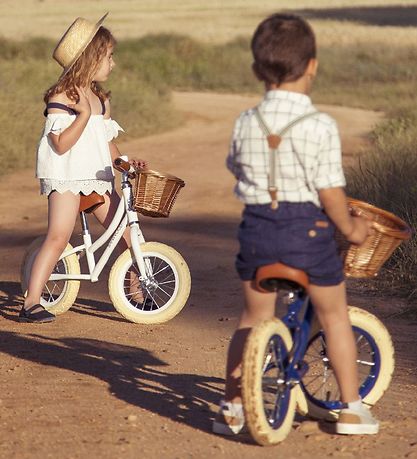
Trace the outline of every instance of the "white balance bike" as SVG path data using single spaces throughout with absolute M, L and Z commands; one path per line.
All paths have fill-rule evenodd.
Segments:
M 81 280 L 97 281 L 127 227 L 130 226 L 131 248 L 124 251 L 116 260 L 111 269 L 108 282 L 109 294 L 114 307 L 123 317 L 135 323 L 152 324 L 165 322 L 176 316 L 185 305 L 190 293 L 191 281 L 189 269 L 183 257 L 173 248 L 158 242 L 146 242 L 140 228 L 137 211 L 132 207 L 133 197 L 131 180 L 134 171 L 124 156 L 115 160 L 115 168 L 122 173 L 121 186 L 121 200 L 111 223 L 101 236 L 93 242 L 90 234 L 86 215 L 84 211 L 80 212 L 82 230 L 83 244 L 75 247 L 68 244 L 60 258 L 43 290 L 41 304 L 50 312 L 56 315 L 66 312 L 76 301 Z M 34 240 L 28 248 L 21 267 L 21 279 L 22 291 L 26 292 L 33 262 L 44 240 L 43 235 Z M 80 273 L 80 256 L 86 256 L 88 273 Z M 101 257 L 96 261 L 95 252 L 107 243 Z

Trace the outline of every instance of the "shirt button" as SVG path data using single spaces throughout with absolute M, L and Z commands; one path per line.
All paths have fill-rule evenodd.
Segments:
M 312 238 L 315 237 L 316 237 L 317 233 L 315 230 L 309 230 L 308 235 L 308 236 Z

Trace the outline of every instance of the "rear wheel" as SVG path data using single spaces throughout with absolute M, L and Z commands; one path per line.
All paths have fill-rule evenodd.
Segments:
M 286 370 L 289 352 L 292 347 L 292 339 L 289 331 L 282 321 L 273 319 L 264 322 L 253 329 L 249 335 L 245 346 L 242 363 L 242 392 L 243 404 L 247 426 L 254 440 L 261 445 L 272 445 L 284 441 L 291 429 L 294 417 L 297 394 L 297 387 L 291 387 L 286 380 Z
M 43 289 L 40 301 L 41 305 L 45 307 L 51 313 L 57 315 L 64 313 L 74 304 L 78 294 L 80 282 L 75 280 L 48 280 Z M 34 261 L 44 241 L 44 237 L 42 236 L 34 240 L 27 249 L 21 268 L 21 285 L 24 295 L 27 290 L 31 272 Z M 80 267 L 78 258 L 75 253 L 57 262 L 52 272 L 58 274 L 80 274 Z M 73 248 L 69 243 L 65 250 L 69 250 Z
M 349 314 L 355 336 L 358 353 L 357 359 L 359 376 L 359 393 L 365 403 L 372 406 L 380 399 L 388 387 L 390 383 L 394 369 L 394 351 L 391 338 L 386 328 L 378 318 L 368 312 L 355 307 L 349 307 Z M 312 328 L 311 335 L 305 357 L 309 369 L 303 378 L 302 385 L 306 404 L 301 402 L 299 406 L 305 406 L 308 415 L 315 418 L 331 420 L 337 419 L 338 413 L 341 408 L 340 394 L 334 373 L 327 355 L 325 337 L 317 321 Z

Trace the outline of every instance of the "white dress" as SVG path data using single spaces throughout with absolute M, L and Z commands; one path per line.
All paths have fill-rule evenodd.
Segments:
M 101 195 L 113 190 L 114 175 L 111 156 L 108 143 L 118 136 L 118 132 L 123 130 L 117 122 L 111 119 L 104 119 L 103 115 L 91 115 L 86 127 L 75 145 L 65 153 L 59 154 L 55 151 L 48 136 L 48 133 L 59 134 L 74 122 L 76 115 L 61 113 L 57 114 L 47 114 L 44 130 L 40 140 L 37 155 L 36 177 L 40 179 L 40 186 L 41 194 L 49 195 L 54 190 L 61 193 L 69 191 L 75 194 L 81 193 L 88 195 L 94 191 Z

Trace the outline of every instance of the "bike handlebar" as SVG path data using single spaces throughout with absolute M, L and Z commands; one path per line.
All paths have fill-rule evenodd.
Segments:
M 134 173 L 135 171 L 134 167 L 127 161 L 122 157 L 117 157 L 113 162 L 113 164 L 114 168 L 120 172 L 123 172 Z

